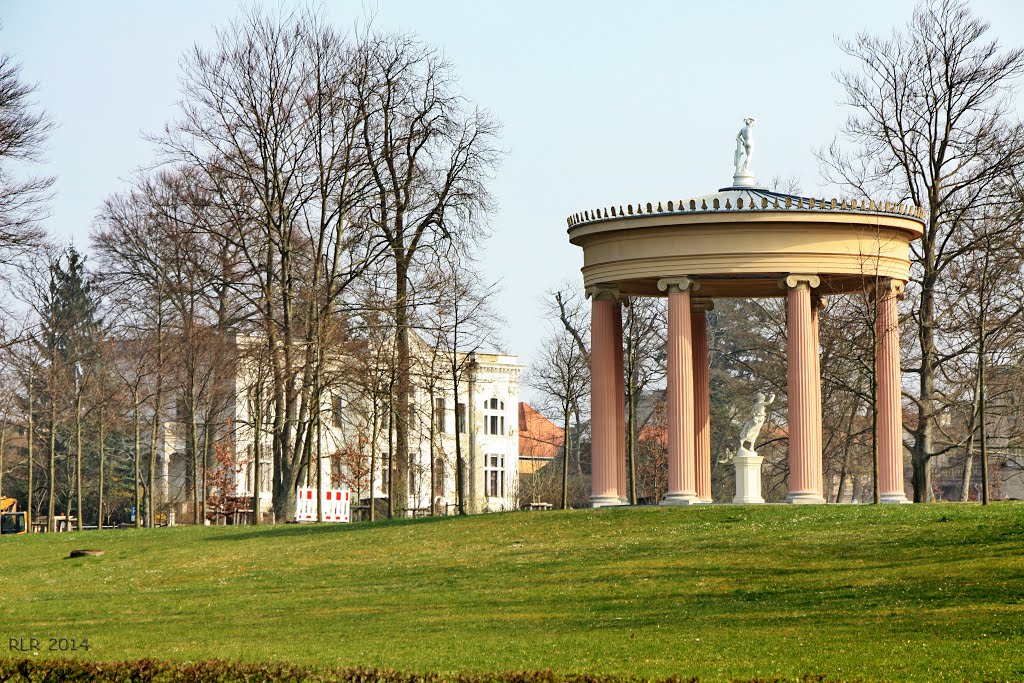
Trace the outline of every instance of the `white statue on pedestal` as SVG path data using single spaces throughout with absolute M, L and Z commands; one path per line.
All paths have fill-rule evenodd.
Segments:
M 756 440 L 765 421 L 767 413 L 767 406 L 772 404 L 776 398 L 774 392 L 767 397 L 764 394 L 759 392 L 752 408 L 750 419 L 742 426 L 740 437 L 740 451 L 747 451 L 754 452 L 754 448 L 756 444 Z
M 754 146 L 752 127 L 756 122 L 755 117 L 746 117 L 743 125 L 736 137 L 736 149 L 734 155 L 734 186 L 749 187 L 755 186 L 754 176 L 750 168 Z
M 726 457 L 719 462 L 731 460 L 735 466 L 736 493 L 733 503 L 764 503 L 761 493 L 761 466 L 764 459 L 753 450 L 758 436 L 767 416 L 767 407 L 775 401 L 775 393 L 767 395 L 758 392 L 750 417 L 741 429 L 739 449 L 735 455 L 728 450 Z

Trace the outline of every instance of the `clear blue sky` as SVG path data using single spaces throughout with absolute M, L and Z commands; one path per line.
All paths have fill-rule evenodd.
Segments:
M 537 301 L 566 278 L 579 283 L 580 252 L 566 241 L 564 218 L 573 211 L 616 203 L 674 199 L 708 192 L 730 183 L 733 139 L 746 114 L 758 117 L 756 171 L 760 179 L 794 175 L 809 193 L 821 188 L 813 150 L 830 142 L 846 114 L 832 73 L 848 63 L 835 45 L 835 37 L 850 37 L 859 31 L 886 32 L 910 18 L 912 0 L 863 0 L 856 2 L 545 1 L 382 0 L 375 6 L 377 27 L 414 32 L 442 49 L 456 66 L 466 93 L 501 119 L 507 157 L 493 187 L 499 203 L 484 264 L 487 276 L 503 283 L 497 304 L 508 320 L 507 349 L 529 364 L 541 340 Z M 98 206 L 135 168 L 152 160 L 152 150 L 139 134 L 157 130 L 176 113 L 179 55 L 195 43 L 210 44 L 213 26 L 224 24 L 245 5 L 225 0 L 180 0 L 156 2 L 0 0 L 0 50 L 14 53 L 24 66 L 24 77 L 39 84 L 38 100 L 59 125 L 49 142 L 48 171 L 59 176 L 49 230 L 84 247 Z M 978 0 L 971 5 L 1006 46 L 1024 45 L 1024 4 L 1014 0 Z M 323 3 L 327 14 L 342 27 L 365 16 L 366 2 L 336 0 Z

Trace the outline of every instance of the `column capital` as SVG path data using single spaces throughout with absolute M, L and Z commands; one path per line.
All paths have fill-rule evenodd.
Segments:
M 870 283 L 868 289 L 873 292 L 878 296 L 882 297 L 895 296 L 898 300 L 902 300 L 905 292 L 906 282 L 892 278 L 879 278 Z
M 700 287 L 700 283 L 688 276 L 673 276 L 664 278 L 658 280 L 657 286 L 660 291 L 683 291 L 690 290 L 694 292 L 698 291 Z
M 619 301 L 623 298 L 618 286 L 607 284 L 599 284 L 585 287 L 585 296 L 594 300 L 602 300 Z
M 780 289 L 796 289 L 804 285 L 811 289 L 819 287 L 821 282 L 819 276 L 814 274 L 801 274 L 791 273 L 778 282 Z
M 696 298 L 691 300 L 691 312 L 700 312 L 705 313 L 714 309 L 714 300 L 707 298 Z

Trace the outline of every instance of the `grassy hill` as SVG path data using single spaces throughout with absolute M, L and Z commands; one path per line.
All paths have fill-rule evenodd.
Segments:
M 719 506 L 690 509 L 637 509 L 509 514 L 385 523 L 376 525 L 189 528 L 0 538 L 0 638 L 88 638 L 90 650 L 68 656 L 113 659 L 155 656 L 183 660 L 217 657 L 333 665 L 373 665 L 420 671 L 539 669 L 573 672 L 699 675 L 701 679 L 821 673 L 832 677 L 932 681 L 1024 679 L 1024 504 L 998 504 L 986 509 L 972 505 L 890 506 Z M 102 558 L 65 559 L 74 548 L 103 548 Z

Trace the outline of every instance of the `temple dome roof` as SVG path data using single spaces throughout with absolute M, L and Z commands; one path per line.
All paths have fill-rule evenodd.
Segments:
M 699 213 L 778 211 L 801 211 L 886 214 L 908 217 L 923 223 L 924 212 L 920 207 L 892 201 L 876 201 L 868 199 L 832 198 L 817 198 L 788 194 L 757 187 L 733 187 L 720 188 L 717 192 L 676 200 L 669 200 L 596 208 L 574 213 L 566 219 L 570 229 L 582 224 L 637 216 L 670 213 L 688 214 Z

